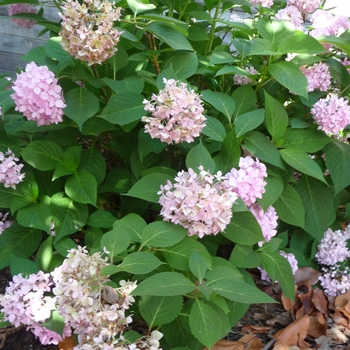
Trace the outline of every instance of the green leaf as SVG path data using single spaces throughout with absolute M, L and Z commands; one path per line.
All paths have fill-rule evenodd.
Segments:
M 302 150 L 287 148 L 289 149 L 284 149 L 279 151 L 284 161 L 296 170 L 307 175 L 314 177 L 325 183 L 326 183 L 321 169 L 317 163 L 305 152 L 301 151 Z
M 145 27 L 146 31 L 153 33 L 157 37 L 162 41 L 171 47 L 172 49 L 182 51 L 180 50 L 194 51 L 194 50 L 190 43 L 182 33 L 177 30 L 162 23 L 152 22 Z
M 228 52 L 222 51 L 218 51 L 220 52 L 213 52 L 210 57 L 210 61 L 209 64 L 212 65 L 219 65 L 227 63 L 232 63 L 236 61 L 234 57 Z
M 295 188 L 299 194 L 305 209 L 305 230 L 317 240 L 320 241 L 323 237 L 324 233 L 327 229 L 334 219 L 334 200 L 333 195 L 329 189 L 314 179 L 307 176 L 303 175 L 296 185 Z
M 280 140 L 284 135 L 288 125 L 288 116 L 286 111 L 279 101 L 272 97 L 264 90 L 265 101 L 266 119 L 266 126 L 271 136 L 276 140 Z
M 235 108 L 234 116 L 235 118 L 240 115 L 249 111 L 256 105 L 257 99 L 256 93 L 251 85 L 244 85 L 235 89 L 233 93 L 232 94 L 232 98 L 234 99 L 236 107 Z
M 193 75 L 196 71 L 198 66 L 198 60 L 197 56 L 195 52 L 188 52 L 178 51 L 173 54 L 165 63 L 163 69 L 168 69 L 166 68 L 172 67 L 176 75 L 179 80 L 184 80 L 189 77 Z
M 144 228 L 141 234 L 141 248 L 145 246 L 150 247 L 167 247 L 172 246 L 181 241 L 187 234 L 189 232 L 180 225 L 176 225 L 172 223 L 163 221 L 157 221 L 149 224 Z
M 226 131 L 223 125 L 220 121 L 215 118 L 208 116 L 206 116 L 206 125 L 202 131 L 203 134 L 207 136 L 211 139 L 215 141 L 223 142 L 224 139 L 226 135 Z
M 291 62 L 283 61 L 281 62 L 273 63 L 268 66 L 268 70 L 272 77 L 278 82 L 292 92 L 305 98 L 308 99 L 307 86 L 307 79 L 304 74 L 300 71 L 299 67 Z
M 153 153 L 158 154 L 166 147 L 166 143 L 162 142 L 160 139 L 156 138 L 151 138 L 150 134 L 145 132 L 144 129 L 140 129 L 140 130 L 138 134 L 138 152 L 141 163 L 147 155 L 153 152 Z
M 195 251 L 191 254 L 189 262 L 189 267 L 191 271 L 194 275 L 199 281 L 199 283 L 202 283 L 203 279 L 204 276 L 207 270 L 206 262 L 205 262 L 204 258 Z
M 96 149 L 90 148 L 90 149 L 83 153 L 81 159 L 80 165 L 78 170 L 81 171 L 85 171 L 91 173 L 95 178 L 98 184 L 102 183 L 105 177 L 106 171 L 106 161 L 103 155 L 98 151 Z
M 207 266 L 211 266 L 211 256 L 203 244 L 190 238 L 184 238 L 183 240 L 173 246 L 162 249 L 161 248 L 161 252 L 169 266 L 175 269 L 182 271 L 190 271 L 189 265 L 189 261 L 192 254 L 195 251 L 204 258 Z
M 70 175 L 74 173 L 78 167 L 80 163 L 81 153 L 82 148 L 79 144 L 79 146 L 73 146 L 67 149 L 64 153 L 62 162 L 57 163 L 55 167 L 54 175 L 53 176 L 53 180 L 66 175 Z
M 31 228 L 23 227 L 16 223 L 13 223 L 10 227 L 5 230 L 0 236 L 0 268 L 9 267 L 12 257 L 18 257 L 27 259 L 35 252 L 39 245 L 42 237 L 42 232 L 39 230 Z
M 216 92 L 208 90 L 204 90 L 201 94 L 202 99 L 213 106 L 213 107 L 226 116 L 229 122 L 231 121 L 233 114 L 235 110 L 235 102 L 232 97 L 226 94 L 220 92 Z
M 152 10 L 156 8 L 157 7 L 153 4 L 146 3 L 142 2 L 139 0 L 127 0 L 128 5 L 131 10 L 133 11 L 135 17 L 138 13 L 140 13 L 146 11 Z
M 216 165 L 216 169 L 222 171 L 223 175 L 228 172 L 233 168 L 238 168 L 239 161 L 241 154 L 241 148 L 234 128 L 232 128 L 225 137 L 221 147 L 220 153 L 214 158 Z
M 280 42 L 278 48 L 278 52 L 288 53 L 292 52 L 302 54 L 308 54 L 312 55 L 317 54 L 324 52 L 324 48 L 316 39 L 309 35 L 305 34 L 300 31 L 294 31 L 294 35 L 292 37 L 288 37 L 281 41 Z
M 253 250 L 252 246 L 246 246 L 238 244 L 236 244 L 231 254 L 229 261 L 235 266 L 239 268 L 254 268 L 260 265 L 260 263 L 259 254 L 255 251 Z
M 47 272 L 51 262 L 53 254 L 53 238 L 54 237 L 50 236 L 44 240 L 41 244 L 36 254 L 35 258 L 35 262 L 39 269 L 45 272 Z
M 110 98 L 107 105 L 102 112 L 98 117 L 102 118 L 114 124 L 120 125 L 124 125 L 140 120 L 145 114 L 143 102 L 144 98 L 141 94 L 133 92 L 122 92 L 114 95 Z
M 326 165 L 328 169 L 335 187 L 335 194 L 339 193 L 341 190 L 350 185 L 350 145 L 346 143 L 340 142 L 334 140 L 327 144 L 324 149 L 325 159 Z
M 65 95 L 65 101 L 67 105 L 64 111 L 67 116 L 71 119 L 76 122 L 79 127 L 80 132 L 85 121 L 92 117 L 98 112 L 99 108 L 99 102 L 97 98 L 93 93 L 89 91 L 84 88 L 79 87 L 74 89 L 69 90 Z
M 343 51 L 348 55 L 350 55 L 350 46 L 349 41 L 346 37 L 326 36 L 321 36 L 317 37 L 317 39 L 319 42 L 324 43 L 331 44 L 337 47 Z
M 287 259 L 280 255 L 279 252 L 273 252 L 268 254 L 266 253 L 261 253 L 260 256 L 262 266 L 266 271 L 269 275 L 272 281 L 277 280 L 281 286 L 283 294 L 289 299 L 294 300 L 295 294 L 294 280 L 290 264 Z
M 267 139 L 265 135 L 257 131 L 250 131 L 245 135 L 244 142 L 244 147 L 253 155 L 257 157 L 261 160 L 276 166 L 284 170 L 284 165 L 281 158 L 280 153 L 271 141 Z
M 62 149 L 55 143 L 50 141 L 38 140 L 39 141 L 34 141 L 28 144 L 25 149 L 21 153 L 22 158 L 23 156 L 24 161 L 31 165 L 38 170 L 45 171 L 54 169 L 56 164 L 62 161 L 63 153 Z
M 208 348 L 210 348 L 220 339 L 222 331 L 219 326 L 221 322 L 219 317 L 212 307 L 200 300 L 196 299 L 192 307 L 189 318 L 189 322 L 191 330 L 194 336 L 204 345 Z
M 162 272 L 149 277 L 141 282 L 137 287 L 132 293 L 133 295 L 137 295 L 141 296 L 145 295 L 158 296 L 168 296 L 183 295 L 192 292 L 196 288 L 195 284 L 188 279 L 183 274 L 175 272 Z
M 74 174 L 70 176 L 66 182 L 65 187 L 65 191 L 70 198 L 74 201 L 85 204 L 91 204 L 96 206 L 97 194 L 97 182 L 94 176 L 90 173 L 86 171 L 79 171 Z
M 232 217 L 230 223 L 227 225 L 223 236 L 236 243 L 244 245 L 252 245 L 259 242 L 264 240 L 261 230 L 260 226 L 256 220 L 253 214 L 249 211 L 243 212 L 235 212 Z
M 284 187 L 284 183 L 283 180 L 281 176 L 274 176 L 270 175 L 263 180 L 265 180 L 267 184 L 265 186 L 265 192 L 262 197 L 261 199 L 257 199 L 257 201 L 263 209 L 264 210 L 268 209 L 269 207 L 275 203 L 275 202 L 279 197 L 283 191 Z
M 162 325 L 172 322 L 179 314 L 181 311 L 183 304 L 182 296 L 178 295 L 174 296 L 147 296 L 143 297 L 139 304 L 139 309 L 142 317 L 147 323 L 150 329 Z
M 129 76 L 131 77 L 127 77 L 122 80 L 114 80 L 110 78 L 105 77 L 103 80 L 114 92 L 119 93 L 125 92 L 127 91 L 131 92 L 142 93 L 144 85 L 144 80 L 138 76 Z
M 141 242 L 142 234 L 143 229 L 147 226 L 146 221 L 140 216 L 134 213 L 130 213 L 121 219 L 115 222 L 112 228 L 116 228 L 120 227 L 124 229 L 128 234 L 132 242 Z
M 111 212 L 104 210 L 97 210 L 90 215 L 88 220 L 87 225 L 98 228 L 110 228 L 114 225 L 113 224 L 117 219 L 115 218 Z
M 126 195 L 129 196 L 138 198 L 152 202 L 157 203 L 159 200 L 159 195 L 156 193 L 160 191 L 160 186 L 166 184 L 168 180 L 173 180 L 171 176 L 167 174 L 163 173 L 153 173 L 143 177 L 133 185 Z
M 215 171 L 215 163 L 207 149 L 205 148 L 201 142 L 199 144 L 191 148 L 187 155 L 186 160 L 186 165 L 188 169 L 191 168 L 196 172 L 199 172 L 198 167 L 202 165 L 204 170 L 209 172 L 210 173 L 214 173 Z
M 314 153 L 322 149 L 325 145 L 329 143 L 332 139 L 323 133 L 321 133 L 318 131 L 310 128 L 302 129 L 294 129 L 288 128 L 283 138 L 283 142 L 280 147 L 285 148 L 289 148 L 298 149 L 310 153 Z
M 224 280 L 228 278 L 235 279 L 233 280 L 240 281 L 242 278 L 242 276 L 237 269 L 230 268 L 223 266 L 218 266 L 220 267 L 216 267 L 211 270 L 209 270 L 205 276 L 207 283 L 205 283 L 209 286 L 210 286 L 221 280 Z
M 148 273 L 152 271 L 162 264 L 160 260 L 152 254 L 148 252 L 136 252 L 128 254 L 124 259 L 122 263 L 118 267 L 123 270 L 129 273 L 134 274 L 144 274 Z
M 276 210 L 277 214 L 281 220 L 289 224 L 303 228 L 305 225 L 305 213 L 303 203 L 297 191 L 292 186 L 287 185 L 284 189 L 280 196 L 275 203 L 274 206 Z
M 109 252 L 109 256 L 112 258 L 116 256 L 127 249 L 130 243 L 130 241 L 129 237 L 127 233 L 124 229 L 120 228 L 115 228 L 110 231 L 107 232 L 102 236 L 101 241 L 101 248 L 102 250 L 106 250 Z
M 235 125 L 236 133 L 238 138 L 248 132 L 255 129 L 256 128 L 260 125 L 261 125 L 264 120 L 265 109 L 259 109 L 249 112 L 247 112 L 238 116 L 235 121 Z
M 36 263 L 30 260 L 24 258 L 16 257 L 12 257 L 10 264 L 10 271 L 12 276 L 19 275 L 17 274 L 22 274 L 23 277 L 29 277 L 30 274 L 35 274 L 39 272 L 39 268 Z
M 70 238 L 66 236 L 65 236 L 55 242 L 54 247 L 57 252 L 63 257 L 67 257 L 68 251 L 72 249 L 76 248 L 76 243 Z
M 114 74 L 126 66 L 127 66 L 129 57 L 126 51 L 122 46 L 118 46 L 118 50 L 114 53 L 112 57 L 107 60 L 110 65 L 112 69 Z
M 62 336 L 65 325 L 65 322 L 63 316 L 60 315 L 57 310 L 53 310 L 50 318 L 44 322 L 41 323 L 42 326 L 59 334 L 60 336 L 61 334 Z
M 258 22 L 258 30 L 260 35 L 265 39 L 269 40 L 275 46 L 289 38 L 293 36 L 295 29 L 294 25 L 288 21 L 275 20 L 263 18 L 260 18 Z M 290 52 L 292 51 L 287 51 Z
M 255 38 L 251 40 L 250 44 L 250 49 L 249 53 L 246 54 L 251 55 L 266 55 L 270 56 L 277 55 L 277 53 L 274 47 L 273 46 L 272 42 L 266 39 L 259 38 Z

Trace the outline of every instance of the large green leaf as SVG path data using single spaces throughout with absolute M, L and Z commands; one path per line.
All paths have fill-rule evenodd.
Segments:
M 54 169 L 56 164 L 62 161 L 63 152 L 60 146 L 53 142 L 49 141 L 38 140 L 32 142 L 28 144 L 21 154 L 24 160 L 38 170 L 45 171 Z
M 326 145 L 324 149 L 326 165 L 328 169 L 334 184 L 336 194 L 346 187 L 350 185 L 350 145 L 342 142 L 332 141 Z
M 317 240 L 320 241 L 323 237 L 324 233 L 327 229 L 334 219 L 334 200 L 332 192 L 327 187 L 316 180 L 310 177 L 303 175 L 296 185 L 295 188 L 299 194 L 305 209 L 305 230 Z
M 219 326 L 221 323 L 219 315 L 215 311 L 211 306 L 204 302 L 198 299 L 196 299 L 192 307 L 189 318 L 189 322 L 191 331 L 196 338 L 204 345 L 208 348 L 210 348 L 220 339 L 222 331 Z
M 70 198 L 74 201 L 79 203 L 96 205 L 97 195 L 97 182 L 94 176 L 90 173 L 86 171 L 78 171 L 69 177 L 65 185 L 65 191 Z
M 139 13 L 146 11 L 152 10 L 156 8 L 157 7 L 153 4 L 146 3 L 139 0 L 127 0 L 128 5 L 133 12 L 135 16 Z
M 157 268 L 157 267 L 163 263 L 156 257 L 152 253 L 146 252 L 135 252 L 127 255 L 119 266 L 119 268 L 129 273 L 134 274 L 145 274 L 150 272 Z
M 150 247 L 168 247 L 174 245 L 180 241 L 187 235 L 188 231 L 180 225 L 176 225 L 172 223 L 163 221 L 157 221 L 149 224 L 144 228 L 141 234 L 141 248 L 145 246 Z
M 201 94 L 203 100 L 210 104 L 211 105 L 220 112 L 224 114 L 227 118 L 229 122 L 231 121 L 233 114 L 235 110 L 235 102 L 232 97 L 226 94 L 209 90 L 204 90 Z
M 305 213 L 303 203 L 297 191 L 291 185 L 287 185 L 279 197 L 274 204 L 274 207 L 280 219 L 287 223 L 295 226 L 304 227 L 305 223 Z
M 120 93 L 128 91 L 131 92 L 142 93 L 142 92 L 144 85 L 144 80 L 138 76 L 129 76 L 131 77 L 127 77 L 122 80 L 115 80 L 107 77 L 103 78 L 103 80 L 111 89 L 117 93 Z
M 284 149 L 280 151 L 280 153 L 284 161 L 296 170 L 307 175 L 314 177 L 325 183 L 326 183 L 321 169 L 317 163 L 305 152 L 298 149 L 287 148 L 289 149 Z
M 207 136 L 211 139 L 216 141 L 223 142 L 224 139 L 226 135 L 226 131 L 223 125 L 220 121 L 215 118 L 208 116 L 206 116 L 206 125 L 202 131 L 203 134 Z
M 294 35 L 283 40 L 279 43 L 278 48 L 278 52 L 288 53 L 292 52 L 302 54 L 308 54 L 312 55 L 317 54 L 324 52 L 324 48 L 316 39 L 309 35 L 305 34 L 300 31 L 294 31 Z
M 236 244 L 231 254 L 229 261 L 235 266 L 239 268 L 254 268 L 258 266 L 259 266 L 260 262 L 259 256 L 257 252 L 255 250 L 254 251 L 252 246 L 248 246 L 237 244 Z
M 319 42 L 324 43 L 331 44 L 337 47 L 343 51 L 348 55 L 350 55 L 350 45 L 349 41 L 346 37 L 326 36 L 321 36 L 317 37 L 317 39 Z
M 198 65 L 198 59 L 196 53 L 192 52 L 176 51 L 164 64 L 163 70 L 171 66 L 175 73 L 178 79 L 183 80 L 191 76 L 196 72 Z
M 247 112 L 252 109 L 255 105 L 257 101 L 257 97 L 255 92 L 252 86 L 250 85 L 244 85 L 235 89 L 233 93 L 232 94 L 232 98 L 234 99 L 235 103 L 235 109 L 234 116 L 235 118 L 240 115 Z
M 119 227 L 118 228 L 114 228 L 110 231 L 107 232 L 102 236 L 101 241 L 101 249 L 106 250 L 108 251 L 112 261 L 112 258 L 126 250 L 130 243 L 130 240 L 128 235 L 126 231 Z
M 201 142 L 199 144 L 191 148 L 187 155 L 186 160 L 186 165 L 188 169 L 191 168 L 196 172 L 199 172 L 198 168 L 199 166 L 203 166 L 204 170 L 209 172 L 210 173 L 214 173 L 215 169 L 215 163 L 207 149 L 205 148 Z
M 65 95 L 65 101 L 67 105 L 64 111 L 67 116 L 78 124 L 80 130 L 81 130 L 83 123 L 87 120 L 92 117 L 98 112 L 99 108 L 99 102 L 97 98 L 93 93 L 82 87 L 79 87 L 74 89 L 69 90 Z
M 134 242 L 141 242 L 142 234 L 143 229 L 145 228 L 147 224 L 146 222 L 142 217 L 135 213 L 130 213 L 121 219 L 115 222 L 113 226 L 114 228 L 121 227 L 128 233 L 131 241 Z
M 196 288 L 195 284 L 183 275 L 183 274 L 175 272 L 162 272 L 149 277 L 141 282 L 138 286 L 132 293 L 134 295 L 168 296 L 183 295 L 191 292 Z
M 195 251 L 193 251 L 190 257 L 189 263 L 189 267 L 191 271 L 194 275 L 199 281 L 199 283 L 202 283 L 204 275 L 205 275 L 207 268 L 206 262 L 205 261 L 203 257 Z
M 94 148 L 90 148 L 85 152 L 82 155 L 79 168 L 78 170 L 81 171 L 85 171 L 91 173 L 95 178 L 98 184 L 102 183 L 105 177 L 106 173 L 106 160 L 102 154 Z
M 128 124 L 141 119 L 145 114 L 143 102 L 144 98 L 141 94 L 133 92 L 122 92 L 114 95 L 110 98 L 107 105 L 102 112 L 98 117 L 102 118 L 114 124 L 121 125 Z
M 258 22 L 258 30 L 260 35 L 265 39 L 270 41 L 275 46 L 289 38 L 293 36 L 295 29 L 294 25 L 288 21 L 275 20 L 263 18 L 260 18 Z
M 259 242 L 264 240 L 261 230 L 260 226 L 256 220 L 253 214 L 249 211 L 243 212 L 235 212 L 232 217 L 230 223 L 226 227 L 223 236 L 236 243 L 244 245 L 252 245 Z
M 182 308 L 183 304 L 182 295 L 177 295 L 175 296 L 144 296 L 140 302 L 139 307 L 141 315 L 148 325 L 150 329 L 151 328 L 169 323 L 173 321 L 179 314 Z
M 262 197 L 261 199 L 257 199 L 257 201 L 263 209 L 263 210 L 267 210 L 270 206 L 274 204 L 275 202 L 279 197 L 283 191 L 284 187 L 284 183 L 282 177 L 280 176 L 275 176 L 269 175 L 268 177 L 264 179 L 266 183 L 265 188 L 265 192 Z
M 299 67 L 291 62 L 283 61 L 281 62 L 273 63 L 268 66 L 268 70 L 272 77 L 278 82 L 292 92 L 305 98 L 308 99 L 307 86 L 307 79 L 304 74 L 300 71 Z
M 247 112 L 238 116 L 235 121 L 235 127 L 236 133 L 238 138 L 248 132 L 255 129 L 256 128 L 260 125 L 261 125 L 264 120 L 265 110 L 263 109 L 259 109 L 253 111 Z
M 270 134 L 275 140 L 279 140 L 283 137 L 288 125 L 288 117 L 287 113 L 285 109 L 281 104 L 281 103 L 271 96 L 264 90 L 266 118 L 266 126 Z

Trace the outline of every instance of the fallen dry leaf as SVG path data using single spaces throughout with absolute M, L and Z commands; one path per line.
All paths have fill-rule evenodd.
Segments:
M 214 346 L 210 349 L 213 350 L 261 350 L 263 346 L 262 342 L 255 335 L 251 334 L 246 334 L 248 335 L 245 335 L 237 341 L 224 340 L 220 340 L 214 344 Z M 208 350 L 208 348 L 204 346 L 203 350 Z
M 309 328 L 307 334 L 313 337 L 314 338 L 318 338 L 326 334 L 327 326 L 326 321 L 322 313 L 314 313 L 313 315 L 309 317 L 310 323 Z
M 282 294 L 281 297 L 281 302 L 286 311 L 290 311 L 292 312 L 293 310 L 295 305 L 295 301 L 290 299 L 286 297 Z
M 259 338 L 252 334 L 247 334 L 238 340 L 241 342 L 244 344 L 245 344 L 244 349 L 256 350 L 260 350 L 262 348 L 263 344 L 260 340 Z
M 325 315 L 328 315 L 328 303 L 323 291 L 322 290 L 318 288 L 314 288 L 313 290 L 312 299 L 313 304 L 316 309 L 321 312 Z
M 268 332 L 272 327 L 268 326 L 250 325 L 246 325 L 240 330 L 244 333 L 246 333 L 259 334 Z
M 321 273 L 310 267 L 302 267 L 297 270 L 294 277 L 295 281 L 295 284 L 299 287 L 303 285 L 313 285 L 317 283 L 320 275 L 321 275 Z
M 338 311 L 333 312 L 335 313 L 330 314 L 330 316 L 334 321 L 337 324 L 344 325 L 342 326 L 348 327 L 349 325 L 349 319 L 343 315 L 344 314 Z
M 344 344 L 345 343 L 349 340 L 348 339 L 338 328 L 333 326 L 329 329 L 327 329 L 326 334 L 327 336 L 331 338 L 337 342 Z
M 58 344 L 58 349 L 61 350 L 73 350 L 76 344 L 75 343 L 74 337 L 73 335 L 64 339 L 60 342 Z
M 289 346 L 279 341 L 279 342 L 276 343 L 273 349 L 274 350 L 300 350 L 300 348 L 296 346 Z
M 345 316 L 349 319 L 350 319 L 350 291 L 346 293 L 341 295 L 340 295 L 335 299 L 334 304 L 336 310 L 341 312 Z

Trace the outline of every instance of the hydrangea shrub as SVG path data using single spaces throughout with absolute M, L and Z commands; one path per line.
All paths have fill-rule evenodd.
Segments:
M 1 301 L 4 321 L 25 325 L 44 343 L 54 343 L 74 333 L 78 349 L 172 349 L 186 346 L 194 350 L 210 347 L 218 340 L 226 336 L 252 303 L 275 302 L 254 284 L 250 273 L 256 273 L 263 280 L 279 283 L 286 298 L 294 299 L 294 274 L 298 267 L 310 266 L 321 271 L 320 284 L 328 295 L 338 295 L 350 289 L 348 231 L 339 225 L 350 221 L 350 146 L 348 141 L 350 72 L 349 21 L 322 8 L 320 0 L 262 0 L 240 1 L 222 0 L 82 1 L 55 1 L 59 15 L 56 23 L 45 19 L 45 5 L 35 0 L 37 14 L 23 7 L 11 18 L 35 22 L 51 33 L 46 43 L 25 55 L 26 67 L 13 75 L 0 76 L 0 268 L 10 267 L 13 277 Z M 133 326 L 137 321 L 143 324 L 144 334 Z M 14 7 L 15 1 L 5 0 L 4 4 Z

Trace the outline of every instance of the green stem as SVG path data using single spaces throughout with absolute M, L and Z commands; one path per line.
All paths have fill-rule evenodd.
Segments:
M 216 7 L 214 16 L 213 18 L 211 27 L 209 35 L 209 41 L 206 50 L 205 55 L 207 54 L 211 51 L 215 35 L 215 31 L 216 21 L 219 16 L 220 10 L 220 8 L 222 0 L 219 0 Z
M 182 10 L 181 8 L 180 14 L 178 20 L 181 20 L 182 16 L 183 16 L 185 11 L 187 8 L 187 7 L 191 1 L 192 0 L 187 0 L 187 1 L 184 7 L 183 8 Z

